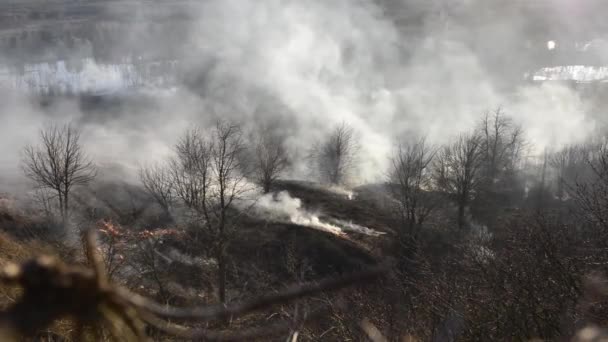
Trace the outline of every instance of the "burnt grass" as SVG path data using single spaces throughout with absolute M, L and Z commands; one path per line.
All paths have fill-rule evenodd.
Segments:
M 273 222 L 254 215 L 239 215 L 238 221 L 233 222 L 232 232 L 227 251 L 230 266 L 228 274 L 228 282 L 239 288 L 239 292 L 262 293 L 271 288 L 279 288 L 298 281 L 312 280 L 355 271 L 377 263 L 376 247 L 386 238 L 368 236 L 351 232 L 343 238 L 331 233 L 286 222 Z M 381 213 L 359 199 L 349 200 L 343 196 L 307 183 L 291 181 L 282 181 L 275 185 L 272 191 L 288 191 L 292 197 L 300 198 L 304 209 L 321 213 L 319 217 L 330 217 L 348 221 L 382 231 L 387 224 Z M 211 255 L 207 246 L 212 244 L 211 238 L 190 231 L 190 237 L 182 240 L 169 242 L 171 246 L 191 256 L 204 256 Z
M 227 247 L 227 292 L 229 301 L 237 301 L 276 291 L 297 283 L 354 272 L 375 264 L 382 258 L 381 247 L 391 235 L 387 215 L 376 207 L 373 197 L 359 193 L 351 200 L 341 194 L 326 190 L 317 184 L 292 181 L 281 181 L 276 184 L 272 191 L 288 191 L 290 195 L 301 199 L 303 209 L 318 213 L 321 219 L 329 217 L 347 221 L 389 233 L 379 237 L 368 236 L 356 233 L 349 233 L 345 236 L 338 236 L 331 233 L 286 222 L 273 222 L 253 214 L 235 213 L 238 219 L 232 223 L 230 241 Z M 149 272 L 133 270 L 116 276 L 115 280 L 130 287 L 146 296 L 178 306 L 202 305 L 217 302 L 215 297 L 217 267 L 213 263 L 201 265 L 173 259 L 169 262 L 161 261 L 157 269 L 169 298 L 161 296 Z M 157 219 L 149 201 L 140 187 L 100 182 L 74 197 L 79 206 L 79 210 L 87 210 L 87 206 L 95 206 L 97 212 L 105 215 L 124 229 L 147 229 L 176 227 L 174 223 Z M 9 210 L 0 210 L 0 226 L 2 233 L 16 238 L 12 244 L 25 246 L 32 241 L 50 241 L 48 234 L 49 228 L 41 217 L 28 216 L 28 212 L 13 212 Z M 191 258 L 208 259 L 213 256 L 213 238 L 196 229 L 186 227 L 186 235 L 179 237 L 166 237 L 158 247 L 158 252 L 168 256 L 173 249 Z M 361 298 L 377 298 L 379 288 L 365 284 L 355 284 L 349 289 L 301 301 L 308 307 L 316 306 L 320 297 L 334 305 L 342 300 L 349 303 L 349 315 L 360 318 L 370 314 L 368 301 Z M 278 309 L 253 314 L 233 322 L 233 326 L 263 324 L 265 318 L 274 312 Z M 312 336 L 336 325 L 330 320 L 310 325 Z M 73 246 L 67 262 L 78 261 L 78 246 Z M 293 310 L 293 304 L 285 304 L 282 310 Z M 38 250 L 33 250 L 29 255 L 35 256 Z M 39 252 L 49 253 L 50 248 Z M 329 334 L 324 337 L 333 340 Z

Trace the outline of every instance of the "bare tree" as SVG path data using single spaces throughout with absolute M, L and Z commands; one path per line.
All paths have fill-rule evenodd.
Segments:
M 470 202 L 477 192 L 480 185 L 483 179 L 482 166 L 483 168 L 482 140 L 480 136 L 475 134 L 461 135 L 453 144 L 446 146 L 440 150 L 434 164 L 434 181 L 437 187 L 454 198 L 458 208 L 458 225 L 459 229 L 463 229 L 465 225 L 465 218 L 466 210 Z
M 581 144 L 582 145 L 573 145 L 567 146 L 556 152 L 552 153 L 549 157 L 549 164 L 555 173 L 557 185 L 556 194 L 559 199 L 565 199 L 569 187 L 576 182 L 580 182 L 588 179 L 593 172 L 592 168 L 590 168 L 589 158 L 594 150 L 598 150 L 601 148 L 597 146 Z
M 524 145 L 522 128 L 515 124 L 512 119 L 506 116 L 500 107 L 492 112 L 487 112 L 482 119 L 479 128 L 482 141 L 482 151 L 484 162 L 484 172 L 487 183 L 487 190 L 492 190 L 500 179 L 504 174 L 515 169 L 520 158 Z
M 219 297 L 222 302 L 226 302 L 226 250 L 230 237 L 229 230 L 232 225 L 230 221 L 230 214 L 235 202 L 243 197 L 244 192 L 249 191 L 240 156 L 244 152 L 245 146 L 240 127 L 230 123 L 219 121 L 207 138 L 200 129 L 193 129 L 186 132 L 180 139 L 176 145 L 176 157 L 172 159 L 169 165 L 169 174 L 173 195 L 192 211 L 196 222 L 200 223 L 214 238 L 215 246 L 213 250 L 218 263 L 218 281 Z
M 584 178 L 577 180 L 575 184 L 569 187 L 569 193 L 573 198 L 579 209 L 582 213 L 584 219 L 601 230 L 602 236 L 605 238 L 608 231 L 608 143 L 604 143 L 598 150 L 588 154 L 587 162 L 591 171 L 591 175 L 588 179 Z
M 171 203 L 173 202 L 174 198 L 173 184 L 170 169 L 162 165 L 156 164 L 140 168 L 139 173 L 139 177 L 146 191 L 153 198 L 166 214 L 169 214 Z
M 215 187 L 212 193 L 215 202 L 213 207 L 218 235 L 217 240 L 218 279 L 219 297 L 222 303 L 226 302 L 226 249 L 229 236 L 227 230 L 229 228 L 228 213 L 233 206 L 235 200 L 240 199 L 247 189 L 245 176 L 242 172 L 243 168 L 239 157 L 245 148 L 240 126 L 221 121 L 216 124 L 213 140 L 214 139 L 212 151 L 212 163 Z
M 255 157 L 254 168 L 255 178 L 257 182 L 263 189 L 264 193 L 269 193 L 272 185 L 281 174 L 289 165 L 289 159 L 282 141 L 278 136 L 272 134 L 272 132 L 261 132 L 255 139 Z
M 428 146 L 424 138 L 416 142 L 404 145 L 400 145 L 391 160 L 391 167 L 389 176 L 388 185 L 390 190 L 397 201 L 399 214 L 404 225 L 408 228 L 409 232 L 415 235 L 417 230 L 421 227 L 424 221 L 436 206 L 429 199 L 429 192 L 432 187 L 432 174 L 430 168 L 430 164 L 434 156 L 436 151 Z
M 344 122 L 333 130 L 325 141 L 313 147 L 311 154 L 314 164 L 321 178 L 329 183 L 337 185 L 346 183 L 352 174 L 356 165 L 359 147 L 354 130 Z
M 212 141 L 204 137 L 203 133 L 197 128 L 185 132 L 175 147 L 177 156 L 170 161 L 170 172 L 173 189 L 175 196 L 181 200 L 187 207 L 194 210 L 197 214 L 203 218 L 207 227 L 210 223 L 209 205 L 208 201 L 210 200 L 209 193 L 210 189 L 212 166 Z
M 64 126 L 52 126 L 40 131 L 41 144 L 37 145 L 29 145 L 24 148 L 23 154 L 22 165 L 25 175 L 36 183 L 39 188 L 51 189 L 56 195 L 59 203 L 60 213 L 63 222 L 66 223 L 69 213 L 69 205 L 70 193 L 75 186 L 85 185 L 96 177 L 96 170 L 92 162 L 85 153 L 80 142 L 80 132 L 69 124 Z

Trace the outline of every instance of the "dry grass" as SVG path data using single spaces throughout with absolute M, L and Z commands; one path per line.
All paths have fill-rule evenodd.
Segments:
M 13 258 L 2 259 L 3 267 L 0 278 L 4 284 L 11 284 L 24 289 L 20 291 L 7 286 L 1 286 L 7 300 L 4 310 L 0 311 L 1 340 L 19 341 L 22 336 L 34 337 L 42 332 L 45 336 L 51 333 L 61 336 L 72 336 L 74 340 L 106 340 L 105 331 L 115 340 L 148 341 L 146 326 L 173 336 L 189 339 L 220 340 L 249 340 L 286 333 L 305 322 L 322 316 L 327 309 L 314 310 L 307 315 L 290 321 L 235 330 L 216 331 L 174 324 L 166 320 L 189 320 L 199 323 L 207 321 L 225 320 L 300 298 L 339 289 L 354 284 L 374 279 L 385 272 L 386 267 L 373 267 L 360 272 L 327 278 L 310 283 L 297 284 L 281 291 L 238 303 L 189 308 L 174 308 L 159 304 L 138 295 L 110 281 L 107 276 L 103 259 L 95 242 L 95 234 L 92 229 L 87 235 L 86 252 L 88 267 L 67 264 L 57 257 L 43 256 L 31 257 L 48 251 L 47 247 L 33 243 L 19 243 L 4 234 L 0 240 L 0 249 L 5 246 L 4 252 L 13 252 Z
M 39 240 L 33 240 L 21 241 L 5 232 L 0 231 L 0 269 L 11 263 L 22 263 L 39 255 L 58 255 L 57 251 L 54 246 L 44 243 Z M 22 288 L 5 284 L 0 282 L 0 309 L 4 310 L 15 303 L 23 293 Z M 40 336 L 69 336 L 73 328 L 72 322 L 66 319 L 62 319 L 55 322 L 44 331 L 39 332 Z

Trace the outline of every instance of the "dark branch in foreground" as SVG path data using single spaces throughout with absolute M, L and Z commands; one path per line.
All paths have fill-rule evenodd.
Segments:
M 241 329 L 233 329 L 225 331 L 212 331 L 204 329 L 192 328 L 167 322 L 152 316 L 147 317 L 143 316 L 144 321 L 159 330 L 169 335 L 187 339 L 211 341 L 230 341 L 249 340 L 264 337 L 278 336 L 289 332 L 306 323 L 317 320 L 328 313 L 329 308 L 326 307 L 315 310 L 298 321 L 286 321 L 269 324 L 259 327 L 253 327 Z
M 294 322 L 286 322 L 234 331 L 213 331 L 187 327 L 170 323 L 160 318 L 184 319 L 203 321 L 237 316 L 278 304 L 319 293 L 340 289 L 348 286 L 377 278 L 387 270 L 387 266 L 377 266 L 357 273 L 324 279 L 317 282 L 292 286 L 281 292 L 263 296 L 246 302 L 217 306 L 186 308 L 175 308 L 162 305 L 109 282 L 102 259 L 99 255 L 93 234 L 90 230 L 87 236 L 87 257 L 92 268 L 68 265 L 55 258 L 44 256 L 29 261 L 21 265 L 9 264 L 0 271 L 0 281 L 9 284 L 22 286 L 23 294 L 11 307 L 0 313 L 0 337 L 4 340 L 18 340 L 20 336 L 30 336 L 46 328 L 59 319 L 72 318 L 76 325 L 76 340 L 82 340 L 84 336 L 79 336 L 86 327 L 105 325 L 116 339 L 132 341 L 148 341 L 145 331 L 146 323 L 162 332 L 183 338 L 213 340 L 241 340 L 281 334 L 320 316 L 327 310 L 320 309 Z
M 350 285 L 375 279 L 387 270 L 387 266 L 377 266 L 363 271 L 338 277 L 328 278 L 315 282 L 294 285 L 281 292 L 266 295 L 244 302 L 225 305 L 218 305 L 205 307 L 185 308 L 174 308 L 161 305 L 141 296 L 128 292 L 124 289 L 120 289 L 125 297 L 135 306 L 149 311 L 159 316 L 167 318 L 180 319 L 202 320 L 219 319 L 237 316 L 278 304 L 304 297 L 317 293 L 341 289 Z

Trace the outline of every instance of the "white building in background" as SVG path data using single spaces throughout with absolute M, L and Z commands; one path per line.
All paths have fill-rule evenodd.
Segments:
M 150 61 L 133 63 L 129 61 L 117 64 L 104 64 L 98 63 L 92 58 L 86 58 L 81 60 L 73 61 L 57 60 L 59 61 L 16 66 L 0 65 L 0 87 L 35 94 L 106 94 L 134 88 L 160 88 L 174 85 L 176 77 L 177 61 Z

